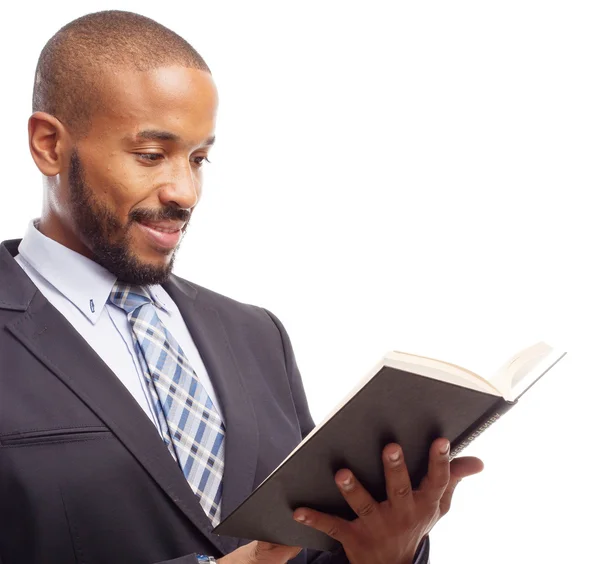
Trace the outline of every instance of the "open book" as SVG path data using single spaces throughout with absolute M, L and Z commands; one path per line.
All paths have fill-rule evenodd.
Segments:
M 310 507 L 348 519 L 356 517 L 346 503 L 332 478 L 340 468 L 350 468 L 375 499 L 382 502 L 386 496 L 381 451 L 388 442 L 397 442 L 402 446 L 413 487 L 417 487 L 427 471 L 429 446 L 436 437 L 447 437 L 451 443 L 451 459 L 455 456 L 514 405 L 523 394 L 567 353 L 541 342 L 516 353 L 493 375 L 485 377 L 458 365 L 427 357 L 395 351 L 389 352 L 378 362 L 350 393 L 289 455 L 244 502 L 222 521 L 213 531 L 217 534 L 324 550 L 330 550 L 338 546 L 329 536 L 294 521 L 291 514 L 298 506 Z

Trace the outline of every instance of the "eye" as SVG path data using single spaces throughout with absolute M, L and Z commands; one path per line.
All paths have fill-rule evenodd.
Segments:
M 157 153 L 134 153 L 143 159 L 149 161 L 154 162 L 156 161 L 164 155 Z
M 144 160 L 152 162 L 155 162 L 164 157 L 159 153 L 134 153 Z M 194 163 L 199 167 L 201 167 L 204 161 L 210 163 L 211 161 L 205 156 L 198 156 L 193 158 Z
M 211 162 L 207 157 L 203 156 L 198 156 L 193 158 L 194 162 L 200 167 L 205 161 L 209 163 Z

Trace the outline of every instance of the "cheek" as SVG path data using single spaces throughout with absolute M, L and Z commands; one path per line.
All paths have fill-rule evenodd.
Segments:
M 144 171 L 134 170 L 122 163 L 110 163 L 98 170 L 94 178 L 90 180 L 90 184 L 93 188 L 98 200 L 109 208 L 122 222 L 126 223 L 130 212 L 142 202 L 148 198 L 151 192 L 147 187 L 152 185 Z
M 131 211 L 137 207 L 151 207 L 140 203 L 149 198 L 152 192 L 148 187 L 153 186 L 153 176 L 157 173 L 148 167 L 140 166 L 133 156 L 115 145 L 115 141 L 98 135 L 94 140 L 90 139 L 83 142 L 79 148 L 83 179 L 88 188 L 99 205 L 106 209 L 121 225 L 126 225 Z
M 153 200 L 157 198 L 155 187 L 165 180 L 159 176 L 159 167 L 153 168 L 141 166 L 132 159 L 126 157 L 107 166 L 106 173 L 110 178 L 107 188 L 117 207 L 127 215 L 133 208 L 149 208 L 154 209 L 158 207 L 158 202 Z

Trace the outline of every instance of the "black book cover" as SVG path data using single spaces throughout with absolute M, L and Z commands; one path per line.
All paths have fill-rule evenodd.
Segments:
M 240 505 L 214 529 L 216 534 L 322 550 L 333 550 L 340 545 L 325 534 L 294 521 L 291 515 L 296 508 L 304 506 L 352 520 L 357 517 L 346 503 L 334 481 L 334 475 L 341 468 L 350 468 L 374 498 L 381 502 L 386 499 L 385 482 L 381 457 L 384 446 L 393 441 L 402 446 L 413 487 L 417 487 L 427 472 L 429 447 L 435 438 L 444 437 L 450 439 L 452 457 L 515 404 L 497 396 L 385 366 Z

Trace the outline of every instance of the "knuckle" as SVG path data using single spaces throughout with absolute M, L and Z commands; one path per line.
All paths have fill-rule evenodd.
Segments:
M 254 555 L 255 558 L 259 558 L 265 554 L 263 553 L 265 553 L 273 549 L 275 547 L 272 544 L 264 541 L 258 541 L 254 547 L 253 551 Z
M 259 558 L 262 552 L 259 544 L 257 543 L 251 548 L 250 558 L 255 560 Z
M 412 491 L 411 487 L 407 484 L 404 484 L 393 487 L 392 494 L 394 497 L 403 498 L 407 497 L 411 492 Z
M 358 516 L 363 517 L 365 517 L 371 515 L 375 510 L 375 505 L 371 502 L 367 502 L 359 508 L 357 512 Z
M 329 527 L 327 531 L 327 535 L 335 539 L 339 538 L 339 530 L 338 525 L 334 524 Z

